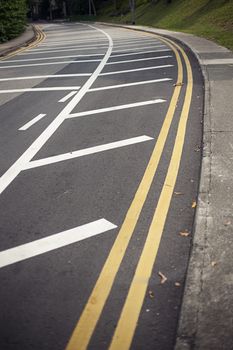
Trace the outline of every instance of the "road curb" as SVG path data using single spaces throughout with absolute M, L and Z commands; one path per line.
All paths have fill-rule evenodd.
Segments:
M 19 51 L 17 50 L 29 48 L 29 46 L 40 42 L 41 37 L 42 33 L 36 26 L 32 25 L 30 25 L 31 32 L 32 32 L 29 38 L 25 40 L 23 38 L 26 33 L 27 29 L 26 29 L 24 33 L 22 33 L 19 37 L 12 40 L 12 46 L 8 47 L 5 49 L 1 49 L 1 44 L 0 47 L 0 58 L 2 59 L 6 58 L 10 55 L 13 55 Z M 10 42 L 7 43 L 10 44 Z
M 215 255 L 216 246 L 211 247 L 213 238 L 211 236 L 214 226 L 213 212 L 219 209 L 217 205 L 213 208 L 213 204 L 210 199 L 213 194 L 211 187 L 213 160 L 212 148 L 214 133 L 212 125 L 215 116 L 213 112 L 214 97 L 212 95 L 213 82 L 210 77 L 208 67 L 203 58 L 207 52 L 210 56 L 215 51 L 220 53 L 219 57 L 230 55 L 225 48 L 219 46 L 210 41 L 187 34 L 145 27 L 129 26 L 101 23 L 104 25 L 111 25 L 138 31 L 146 32 L 163 36 L 177 41 L 187 46 L 193 53 L 197 59 L 201 68 L 204 82 L 204 110 L 202 159 L 197 207 L 195 215 L 192 246 L 190 252 L 190 258 L 184 290 L 184 294 L 182 304 L 177 332 L 175 350 L 211 349 L 219 349 L 218 345 L 215 345 L 215 341 L 224 344 L 224 330 L 227 338 L 227 342 L 231 341 L 230 328 L 226 326 L 228 320 L 222 321 L 223 331 L 219 330 L 221 327 L 211 314 L 211 306 L 205 307 L 206 300 L 211 296 L 214 303 L 219 297 L 219 291 L 211 294 L 210 289 L 211 284 L 206 282 L 209 275 L 212 279 L 212 285 L 218 275 L 213 275 L 211 268 L 211 255 L 218 256 L 218 251 Z M 212 328 L 213 328 L 209 335 L 205 334 Z M 206 52 L 202 49 L 206 44 Z M 228 349 L 224 345 L 221 349 Z M 213 319 L 209 323 L 209 317 Z M 192 42 L 198 45 L 192 45 Z

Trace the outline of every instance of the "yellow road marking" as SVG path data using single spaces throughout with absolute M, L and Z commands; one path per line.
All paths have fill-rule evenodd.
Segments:
M 179 86 L 175 86 L 173 96 L 157 141 L 146 169 L 142 179 L 116 239 L 92 292 L 80 318 L 75 328 L 68 344 L 65 350 L 82 350 L 86 349 L 110 292 L 117 273 L 138 220 L 140 214 L 148 193 L 160 160 L 172 121 L 178 100 L 181 88 L 180 84 Z M 183 82 L 183 70 L 181 60 L 178 52 L 173 46 L 168 43 L 168 44 L 173 50 L 177 59 L 178 71 L 178 75 L 177 82 Z
M 166 178 L 162 190 L 153 218 L 151 223 L 146 241 L 140 258 L 123 308 L 109 349 L 112 350 L 124 350 L 129 349 L 131 344 L 146 292 L 149 281 L 156 258 L 165 223 L 172 196 L 177 177 L 182 154 L 188 117 L 191 101 L 193 84 L 192 71 L 188 58 L 182 49 L 180 49 L 183 55 L 187 69 L 187 88 L 183 107 L 180 119 L 174 147 Z
M 44 40 L 46 36 L 41 30 L 38 26 L 35 26 L 37 32 L 37 36 L 36 40 L 27 46 L 17 49 L 3 57 L 0 60 L 2 60 L 2 61 L 12 57 L 26 50 L 36 47 L 40 42 Z

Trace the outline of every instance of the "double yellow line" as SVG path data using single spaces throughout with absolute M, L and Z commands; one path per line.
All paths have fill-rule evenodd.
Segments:
M 1 58 L 1 60 L 5 60 L 14 56 L 24 51 L 35 47 L 46 38 L 46 36 L 40 28 L 39 26 L 34 26 L 34 29 L 36 33 L 36 38 L 33 42 L 26 46 L 15 50 L 12 52 L 11 52 L 5 56 Z
M 181 58 L 182 54 L 186 66 L 187 76 L 187 84 L 182 111 L 180 117 L 177 133 L 169 166 L 163 187 L 160 196 L 138 264 L 116 328 L 109 349 L 112 350 L 124 350 L 129 349 L 131 344 L 153 267 L 157 254 L 172 196 L 178 173 L 184 142 L 192 94 L 193 84 L 192 72 L 189 60 L 183 49 L 176 44 L 169 40 L 160 38 L 163 41 L 173 50 L 177 61 L 178 71 L 178 76 L 171 101 L 161 130 L 143 177 L 120 230 L 107 259 L 79 320 L 75 328 L 68 344 L 65 350 L 83 350 L 87 348 L 90 340 L 111 290 L 116 276 L 135 228 L 142 209 L 144 205 L 158 166 L 173 119 L 180 94 L 183 81 L 183 68 Z

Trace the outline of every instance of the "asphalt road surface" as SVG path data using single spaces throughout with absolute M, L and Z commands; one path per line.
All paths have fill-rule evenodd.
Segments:
M 37 46 L 0 61 L 0 242 L 0 298 L 1 302 L 0 323 L 0 349 L 24 350 L 139 349 L 173 349 L 191 243 L 200 168 L 203 104 L 203 81 L 197 62 L 188 49 L 174 42 L 151 34 L 107 26 L 73 23 L 41 24 L 47 38 Z

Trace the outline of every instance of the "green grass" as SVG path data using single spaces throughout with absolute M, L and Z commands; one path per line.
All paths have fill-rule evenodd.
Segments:
M 233 50 L 233 0 L 172 0 L 172 4 L 167 4 L 167 0 L 160 0 L 154 4 L 145 0 L 137 0 L 136 17 L 136 24 L 190 33 L 210 39 L 232 50 Z M 131 16 L 128 5 L 128 0 L 119 0 L 117 11 L 114 10 L 113 4 L 111 1 L 107 1 L 104 7 L 99 10 L 97 20 L 126 24 L 131 22 Z

